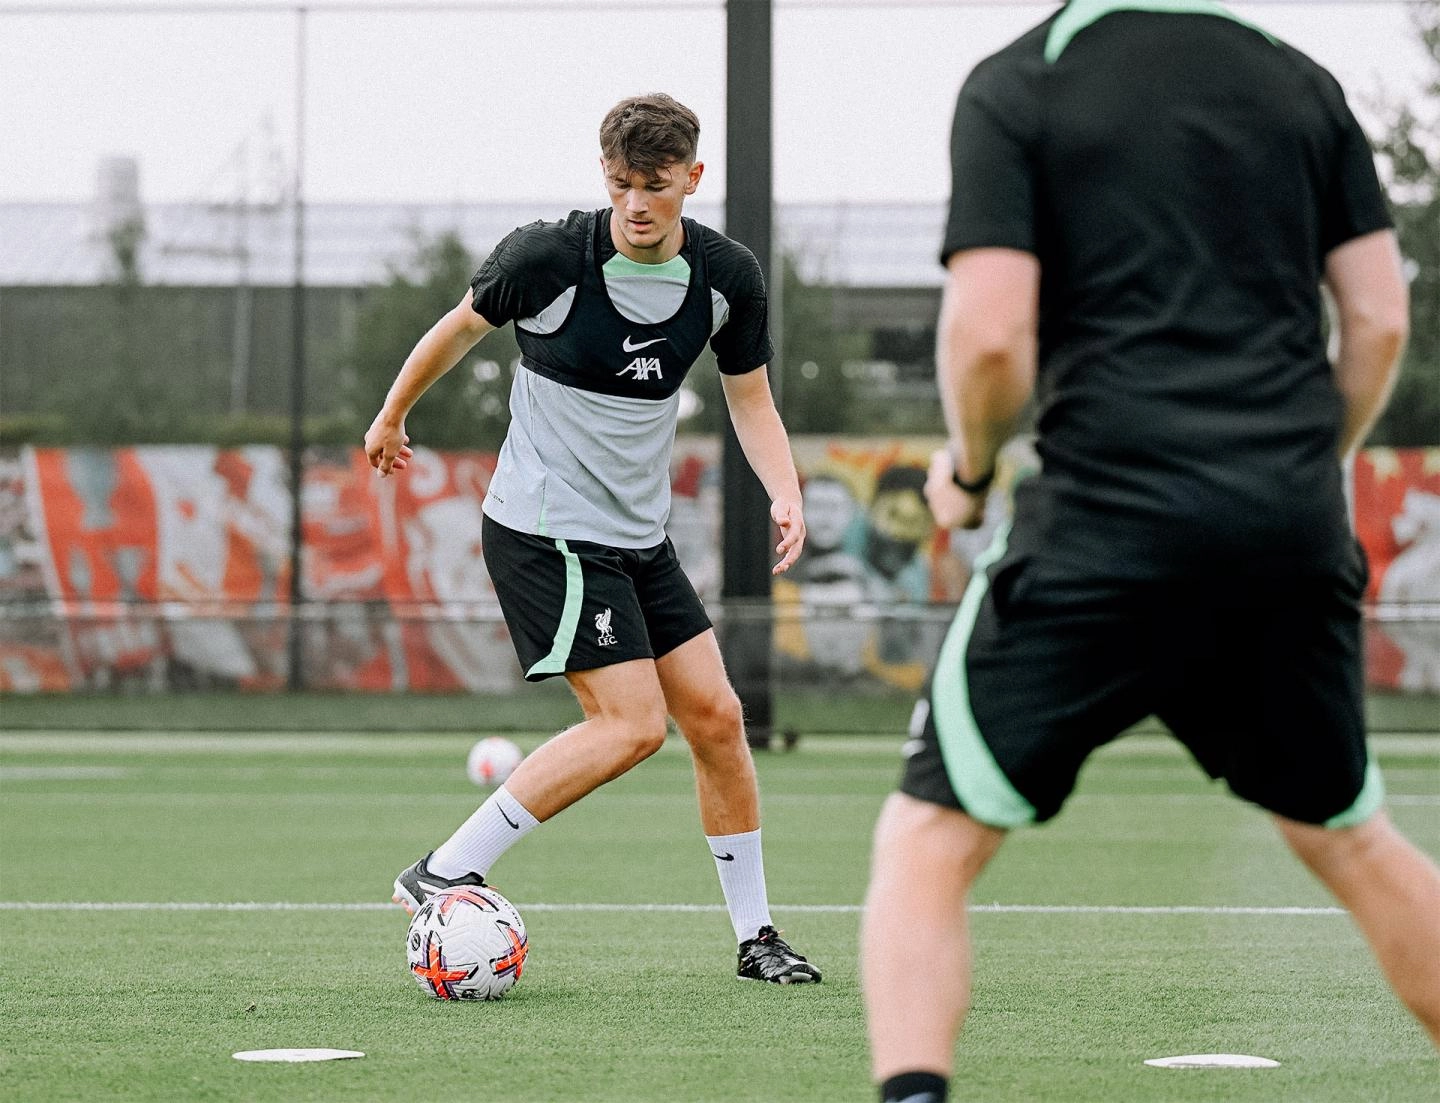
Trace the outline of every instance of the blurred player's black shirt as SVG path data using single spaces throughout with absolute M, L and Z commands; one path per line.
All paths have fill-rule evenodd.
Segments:
M 959 95 L 952 136 L 953 192 L 941 258 L 975 247 L 1008 247 L 1034 253 L 1042 263 L 1038 442 L 1044 470 L 1018 490 L 1012 551 L 1115 577 L 1153 577 L 1205 572 L 1327 572 L 1354 562 L 1337 455 L 1342 405 L 1323 343 L 1320 286 L 1325 254 L 1347 240 L 1391 225 L 1368 145 L 1333 77 L 1306 56 L 1235 20 L 1210 15 L 1118 10 L 1090 22 L 1075 16 L 1131 6 L 1086 3 L 1061 12 L 975 68 Z

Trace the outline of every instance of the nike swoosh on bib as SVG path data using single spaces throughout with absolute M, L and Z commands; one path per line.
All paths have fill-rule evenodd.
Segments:
M 622 349 L 626 352 L 633 352 L 669 339 L 663 337 L 649 340 L 637 343 L 633 343 L 627 334 L 622 343 Z

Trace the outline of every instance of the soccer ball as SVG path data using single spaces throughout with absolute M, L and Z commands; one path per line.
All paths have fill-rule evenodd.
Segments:
M 495 1000 L 501 998 L 520 978 L 529 948 L 525 927 L 516 908 L 491 887 L 459 886 L 432 894 L 416 912 L 407 932 L 407 960 L 412 975 L 426 994 L 442 1000 Z
M 499 786 L 505 782 L 524 757 L 522 752 L 516 744 L 504 738 L 490 737 L 481 740 L 474 745 L 468 755 L 466 768 L 468 777 L 477 785 L 485 787 Z

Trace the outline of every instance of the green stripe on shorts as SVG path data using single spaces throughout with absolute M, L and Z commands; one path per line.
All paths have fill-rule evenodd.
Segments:
M 566 591 L 562 613 L 551 650 L 547 655 L 532 666 L 526 673 L 527 678 L 539 674 L 563 674 L 578 624 L 583 596 L 583 575 L 580 560 L 568 547 L 565 541 L 557 539 L 555 545 L 565 559 L 566 571 Z
M 966 812 L 974 819 L 994 827 L 1011 828 L 1035 821 L 1035 809 L 1010 783 L 982 737 L 972 711 L 965 662 L 969 641 L 990 582 L 985 570 L 1004 555 L 1010 526 L 1005 525 L 998 531 L 990 547 L 975 560 L 971 578 L 941 650 L 932 682 L 934 721 L 942 757 L 950 783 Z
M 1356 826 L 1368 820 L 1382 806 L 1385 790 L 1382 776 L 1375 761 L 1372 756 L 1368 761 L 1363 786 L 1355 801 L 1348 809 L 1326 821 L 1323 826 L 1333 829 L 1346 828 Z

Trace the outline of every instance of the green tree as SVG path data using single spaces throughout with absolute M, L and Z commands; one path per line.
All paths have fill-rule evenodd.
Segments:
M 843 372 L 844 362 L 866 357 L 870 342 L 867 334 L 843 326 L 835 303 L 836 293 L 832 287 L 804 282 L 793 256 L 783 255 L 780 297 L 780 350 L 783 357 L 783 378 L 778 387 L 788 429 L 797 433 L 839 433 L 864 431 L 866 426 L 858 421 L 853 383 Z
M 362 434 L 415 343 L 463 296 L 477 263 L 454 231 L 428 238 L 416 232 L 411 256 L 398 263 L 392 263 L 388 280 L 365 296 L 352 337 L 338 352 L 347 408 Z M 500 446 L 508 421 L 508 393 L 519 351 L 508 328 L 489 334 L 456 368 L 435 384 L 407 418 L 407 429 L 415 444 L 437 448 L 494 450 Z
M 1397 231 L 1410 278 L 1411 304 L 1411 336 L 1393 398 L 1369 440 L 1371 444 L 1399 447 L 1440 444 L 1440 144 L 1440 0 L 1429 0 L 1413 6 L 1410 17 L 1431 65 L 1420 96 L 1414 104 L 1383 105 L 1384 131 L 1373 144 L 1387 177 Z
M 164 441 L 178 437 L 188 395 L 188 376 L 160 352 L 156 336 L 164 324 L 174 322 L 160 311 L 154 295 L 145 287 L 140 266 L 140 250 L 146 234 L 144 219 L 137 215 L 114 224 L 105 235 L 113 269 L 94 311 L 84 318 L 82 341 L 88 346 L 82 363 L 90 365 L 89 370 L 69 374 L 69 386 L 56 389 L 56 408 L 73 440 L 88 444 L 125 444 Z
M 855 416 L 851 381 L 842 374 L 844 361 L 866 355 L 868 335 L 844 328 L 839 322 L 832 287 L 804 282 L 794 258 L 787 253 L 780 258 L 781 274 L 778 292 L 772 287 L 770 297 L 772 338 L 777 346 L 776 364 L 771 368 L 771 382 L 790 433 L 839 433 L 864 430 L 864 426 L 850 424 Z M 727 415 L 717 367 L 708 348 L 687 377 L 686 386 L 700 399 L 700 411 L 681 425 L 686 432 L 722 432 Z

